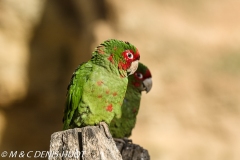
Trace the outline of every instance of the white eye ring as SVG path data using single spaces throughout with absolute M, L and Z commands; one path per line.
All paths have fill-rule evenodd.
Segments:
M 135 73 L 138 78 L 141 79 L 143 78 L 143 75 L 140 73 Z
M 127 52 L 127 56 L 129 59 L 133 59 L 133 54 L 131 52 Z

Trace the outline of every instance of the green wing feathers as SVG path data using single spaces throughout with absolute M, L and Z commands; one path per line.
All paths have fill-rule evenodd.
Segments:
M 64 114 L 64 125 L 63 129 L 66 130 L 64 129 L 72 128 L 71 126 L 74 120 L 73 117 L 78 107 L 82 97 L 83 89 L 84 84 L 85 84 L 89 77 L 92 71 L 92 67 L 91 63 L 82 63 L 75 71 L 72 76 L 70 83 L 68 87 L 67 97 L 65 109 Z

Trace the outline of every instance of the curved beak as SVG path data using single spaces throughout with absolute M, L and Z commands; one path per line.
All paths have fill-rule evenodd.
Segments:
M 146 91 L 147 93 L 151 90 L 152 86 L 152 78 L 148 78 L 144 80 L 141 87 L 142 89 L 142 91 Z
M 128 74 L 131 75 L 134 73 L 135 73 L 136 69 L 137 71 L 139 61 L 137 60 L 136 60 L 132 62 L 130 68 L 126 71 L 131 73 Z

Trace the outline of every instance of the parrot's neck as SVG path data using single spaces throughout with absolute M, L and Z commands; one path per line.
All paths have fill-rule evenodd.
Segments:
M 137 87 L 133 85 L 131 81 L 128 81 L 128 85 L 127 88 L 131 91 L 135 93 L 133 94 L 140 94 L 141 96 L 141 90 Z
M 131 118 L 136 117 L 136 115 L 138 112 L 140 104 L 141 98 L 141 92 L 138 91 L 140 90 L 136 90 L 136 87 L 132 87 L 128 86 L 127 91 L 125 95 L 124 102 L 127 108 L 130 108 L 129 112 L 132 112 L 130 113 L 126 113 L 126 111 L 122 112 L 123 115 L 121 116 L 126 117 L 130 117 L 128 118 L 133 117 Z M 134 112 L 134 114 L 131 113 Z
M 116 67 L 116 64 L 111 62 L 106 58 L 102 56 L 95 56 L 91 58 L 92 63 L 93 63 L 99 66 L 104 67 L 107 71 L 116 75 L 117 75 L 122 78 L 126 78 L 127 76 L 127 72 L 125 70 L 121 69 L 118 68 L 118 64 Z

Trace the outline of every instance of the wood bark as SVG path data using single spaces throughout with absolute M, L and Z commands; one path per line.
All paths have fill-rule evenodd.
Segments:
M 52 134 L 50 144 L 50 149 L 48 159 L 51 160 L 123 160 L 120 153 L 109 131 L 106 123 L 101 123 L 97 126 L 89 126 L 81 128 L 76 128 L 63 131 L 56 132 Z
M 70 129 L 63 131 L 56 132 L 51 135 L 50 148 L 48 155 L 48 160 L 150 160 L 149 154 L 147 150 L 136 144 L 132 143 L 132 141 L 128 139 L 123 139 L 119 141 L 114 141 L 109 131 L 107 123 L 102 122 L 97 126 L 86 126 L 88 127 Z

